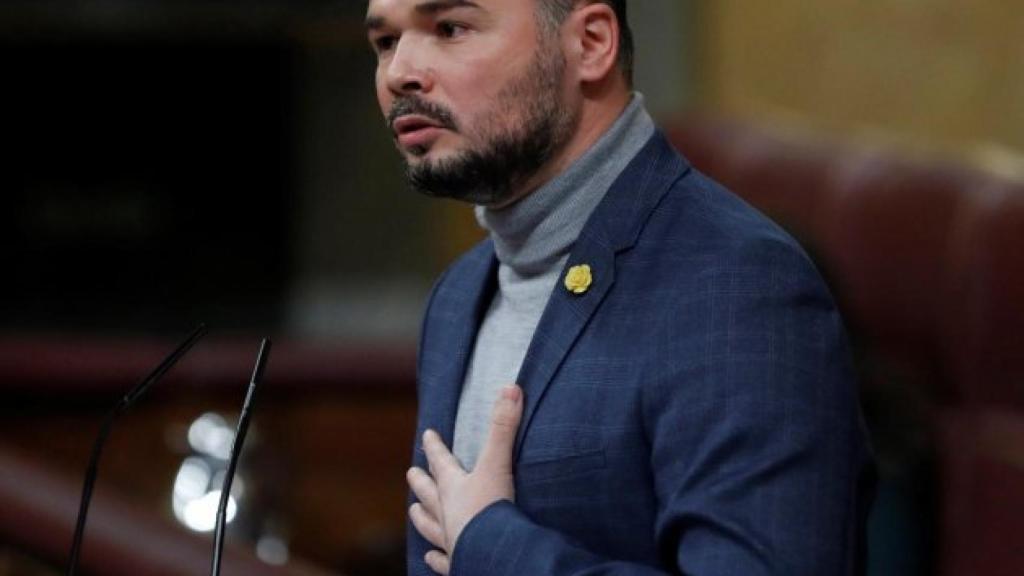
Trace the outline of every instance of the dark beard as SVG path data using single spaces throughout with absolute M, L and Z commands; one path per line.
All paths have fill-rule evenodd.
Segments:
M 466 151 L 453 158 L 434 162 L 427 161 L 415 166 L 407 165 L 407 177 L 411 187 L 418 192 L 437 197 L 445 197 L 481 205 L 497 205 L 502 204 L 544 166 L 555 153 L 554 129 L 557 124 L 554 118 L 540 118 L 525 126 L 527 132 L 519 134 L 506 133 L 492 140 L 484 150 Z
M 558 101 L 565 63 L 557 47 L 541 45 L 529 72 L 500 91 L 496 113 L 521 109 L 526 114 L 519 130 L 506 130 L 492 135 L 481 149 L 465 151 L 455 157 L 439 161 L 423 161 L 417 164 L 407 163 L 406 174 L 411 187 L 415 190 L 430 196 L 451 198 L 476 204 L 492 206 L 505 204 L 542 168 L 546 165 L 567 141 L 575 119 Z M 540 50 L 556 50 L 546 55 Z M 427 152 L 413 150 L 415 156 Z M 417 109 L 415 104 L 406 107 Z

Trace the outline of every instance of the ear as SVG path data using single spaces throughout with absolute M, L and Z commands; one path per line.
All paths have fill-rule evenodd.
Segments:
M 613 9 L 608 4 L 597 2 L 577 7 L 570 17 L 569 38 L 572 45 L 570 53 L 576 55 L 577 75 L 580 81 L 589 83 L 604 81 L 616 66 L 619 48 L 619 24 Z

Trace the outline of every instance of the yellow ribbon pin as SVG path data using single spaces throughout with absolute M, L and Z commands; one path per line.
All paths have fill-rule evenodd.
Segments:
M 566 289 L 570 292 L 577 295 L 582 295 L 589 289 L 593 282 L 593 278 L 591 269 L 589 265 L 583 264 L 571 268 L 566 275 L 564 283 Z

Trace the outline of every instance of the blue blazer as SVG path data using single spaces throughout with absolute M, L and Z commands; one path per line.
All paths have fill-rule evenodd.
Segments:
M 493 504 L 469 523 L 455 546 L 451 576 L 641 575 L 746 576 L 762 575 L 815 576 L 856 574 L 862 568 L 864 522 L 872 488 L 871 464 L 841 319 L 825 284 L 797 242 L 741 200 L 687 165 L 659 132 L 628 166 L 593 213 L 573 249 L 567 266 L 589 264 L 594 284 L 582 295 L 571 294 L 559 282 L 550 298 L 518 376 L 525 393 L 525 410 L 515 449 L 516 501 Z M 497 263 L 492 243 L 485 240 L 451 266 L 436 284 L 426 311 L 418 360 L 419 410 L 414 465 L 427 466 L 419 441 L 425 428 L 437 430 L 451 447 L 460 392 L 478 328 L 495 291 Z M 408 535 L 408 574 L 415 576 L 433 575 L 422 559 L 431 546 L 410 527 Z

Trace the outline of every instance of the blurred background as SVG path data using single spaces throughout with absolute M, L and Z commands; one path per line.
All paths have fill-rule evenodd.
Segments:
M 225 573 L 386 575 L 403 573 L 405 481 L 415 411 L 414 370 L 418 322 L 430 283 L 454 257 L 482 236 L 467 207 L 409 193 L 373 95 L 373 59 L 362 28 L 366 2 L 350 0 L 7 0 L 0 4 L 0 191 L 0 266 L 0 575 L 59 575 L 64 563 L 90 446 L 107 409 L 201 321 L 212 333 L 115 427 L 104 455 L 82 563 L 88 574 L 186 574 L 207 570 L 216 493 L 259 339 L 270 335 L 276 342 L 235 487 Z M 660 123 L 698 168 L 718 178 L 789 229 L 808 248 L 833 288 L 854 338 L 865 410 L 879 456 L 881 484 L 870 531 L 870 574 L 1024 574 L 1024 313 L 1024 7 L 1016 0 L 777 1 L 633 0 L 630 14 L 638 45 L 637 84 Z

